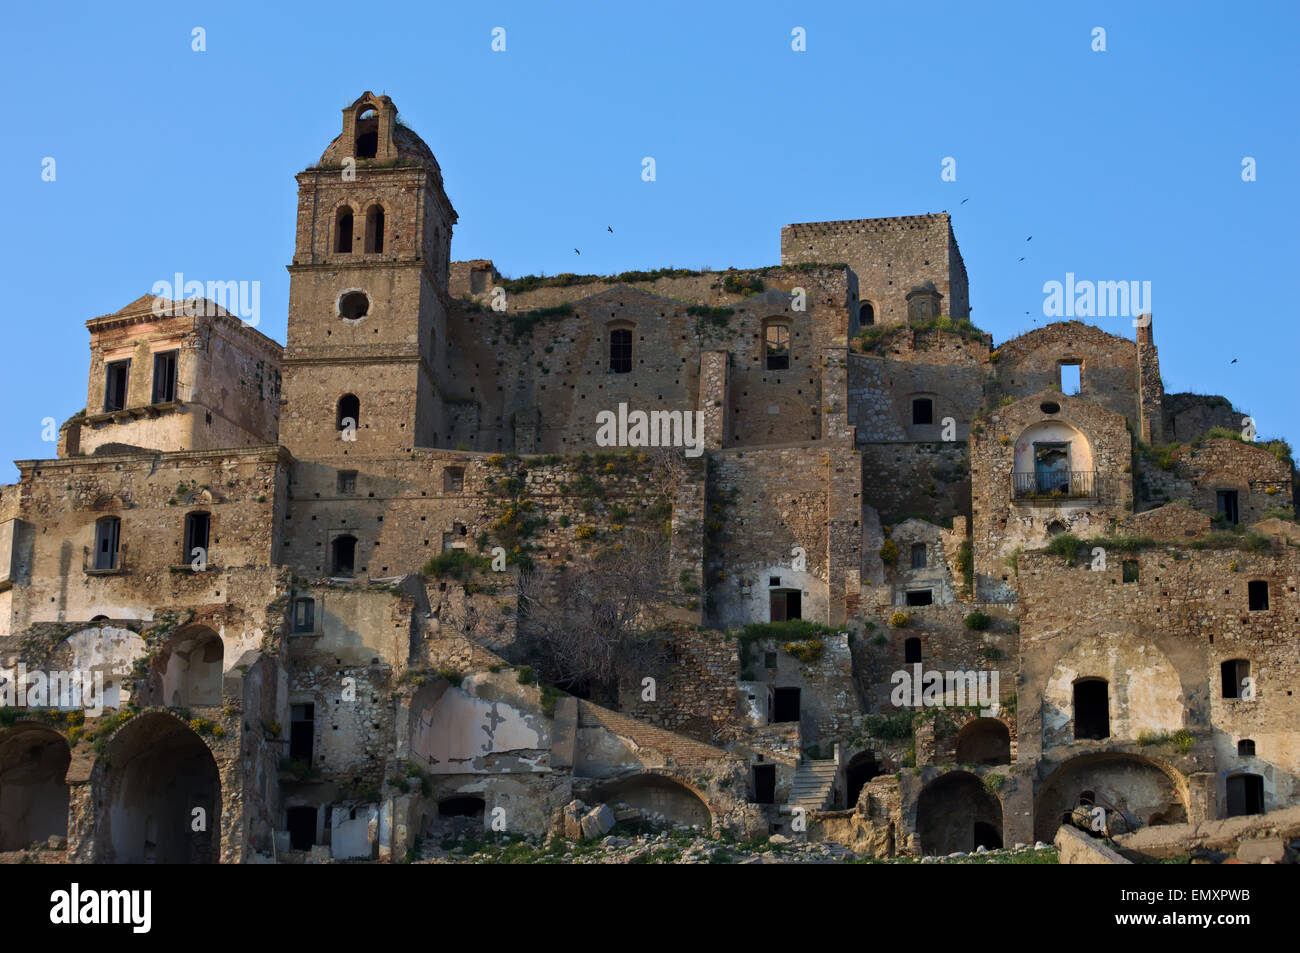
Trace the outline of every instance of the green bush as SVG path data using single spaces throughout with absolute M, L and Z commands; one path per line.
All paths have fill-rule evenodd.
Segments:
M 988 629 L 991 622 L 991 617 L 984 613 L 976 611 L 966 615 L 963 621 L 965 628 L 976 631 L 984 631 Z

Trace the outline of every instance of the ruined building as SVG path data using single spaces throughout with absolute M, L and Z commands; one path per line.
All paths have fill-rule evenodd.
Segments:
M 57 459 L 19 460 L 20 482 L 0 489 L 0 661 L 9 691 L 0 726 L 0 848 L 4 857 L 85 862 L 399 859 L 446 820 L 530 835 L 570 829 L 574 799 L 753 838 L 776 832 L 836 840 L 875 854 L 940 853 L 1051 837 L 1065 812 L 1096 805 L 1119 830 L 1253 813 L 1299 804 L 1300 553 L 1290 448 L 1241 438 L 1243 414 L 1222 397 L 1164 393 L 1153 322 L 1055 323 L 997 345 L 970 323 L 967 275 L 948 214 L 787 225 L 778 263 L 760 269 L 504 279 L 490 260 L 451 260 L 455 212 L 434 154 L 385 98 L 366 93 L 343 111 L 341 134 L 299 175 L 287 340 L 283 348 L 214 302 L 140 300 L 91 321 L 87 407 L 61 426 Z M 645 546 L 661 546 L 652 569 L 667 588 L 641 606 L 638 622 L 658 651 L 641 672 L 622 665 L 605 688 L 559 672 L 531 629 L 544 612 Z M 80 672 L 102 681 L 102 710 L 31 691 L 33 672 L 52 684 Z M 971 692 L 942 706 L 919 689 L 929 671 Z M 623 415 L 622 447 L 599 438 L 600 414 Z M 899 683 L 917 676 L 917 694 L 898 701 Z

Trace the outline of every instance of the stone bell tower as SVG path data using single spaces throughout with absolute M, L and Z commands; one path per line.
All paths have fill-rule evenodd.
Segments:
M 408 453 L 413 446 L 437 446 L 442 426 L 442 399 L 436 370 L 443 362 L 451 230 L 458 218 L 446 195 L 438 162 L 421 138 L 399 121 L 392 99 L 367 92 L 343 110 L 342 133 L 327 147 L 318 164 L 298 174 L 298 205 L 295 249 L 292 263 L 287 342 L 283 362 L 283 400 L 280 440 L 299 459 L 363 460 Z

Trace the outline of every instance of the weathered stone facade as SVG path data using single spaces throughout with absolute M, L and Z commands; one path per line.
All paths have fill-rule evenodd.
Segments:
M 775 832 L 838 840 L 877 857 L 1051 838 L 1063 812 L 1094 802 L 1129 830 L 1300 804 L 1294 631 L 1300 574 L 1289 449 L 1223 435 L 1226 400 L 1164 394 L 1151 322 L 1132 340 L 1075 322 L 1053 324 L 997 346 L 969 323 L 969 283 L 948 214 L 794 225 L 782 229 L 779 266 L 741 271 L 504 278 L 490 260 L 450 261 L 454 212 L 436 158 L 385 98 L 367 93 L 344 110 L 342 133 L 299 181 L 287 342 L 282 348 L 221 309 L 161 313 L 149 295 L 92 322 L 87 408 L 62 426 L 57 459 L 19 461 L 20 483 L 0 488 L 0 661 L 7 672 L 84 673 L 102 681 L 102 706 L 12 695 L 0 723 L 0 849 L 5 857 L 101 862 L 401 861 L 445 823 L 537 836 L 606 826 L 610 812 L 755 836 Z M 657 650 L 605 682 L 564 671 L 540 621 L 562 599 L 573 615 L 605 612 L 602 632 L 630 629 L 626 651 Z M 1079 393 L 1061 393 L 1062 366 L 1081 365 Z

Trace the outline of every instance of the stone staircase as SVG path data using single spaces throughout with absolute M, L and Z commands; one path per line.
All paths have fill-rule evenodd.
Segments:
M 831 795 L 838 770 L 838 760 L 819 761 L 807 759 L 801 759 L 797 766 L 787 803 L 789 807 L 800 807 L 808 811 L 822 810 L 826 807 Z

